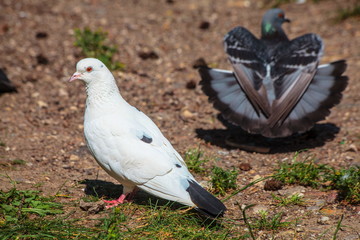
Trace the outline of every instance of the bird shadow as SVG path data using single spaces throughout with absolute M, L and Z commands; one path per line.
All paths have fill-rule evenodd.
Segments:
M 121 195 L 123 191 L 123 187 L 119 184 L 115 184 L 111 182 L 100 180 L 94 180 L 86 179 L 79 182 L 85 185 L 84 191 L 86 195 L 106 199 L 104 200 L 117 199 Z M 149 206 L 158 209 L 166 207 L 172 210 L 184 210 L 190 208 L 188 207 L 176 202 L 171 201 L 156 197 L 141 190 L 139 190 L 133 198 L 132 202 L 138 205 Z M 201 214 L 194 209 L 191 209 L 187 211 L 190 214 L 194 214 L 204 221 L 208 222 L 210 224 L 217 224 L 215 220 L 215 222 L 211 219 Z
M 333 140 L 340 130 L 341 129 L 332 123 L 325 123 L 315 124 L 313 128 L 306 132 L 301 134 L 295 134 L 291 136 L 283 138 L 268 138 L 260 135 L 250 134 L 246 132 L 239 127 L 233 125 L 227 122 L 219 116 L 219 119 L 228 129 L 205 129 L 199 128 L 195 130 L 198 137 L 211 144 L 227 149 L 241 149 L 249 152 L 272 153 L 285 153 L 314 148 L 322 146 L 327 142 Z

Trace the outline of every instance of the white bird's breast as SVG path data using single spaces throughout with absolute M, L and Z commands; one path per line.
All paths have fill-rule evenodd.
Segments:
M 84 123 L 84 133 L 87 144 L 92 154 L 100 166 L 110 174 L 114 178 L 123 183 L 128 179 L 124 174 L 129 166 L 128 162 L 132 161 L 132 157 L 127 154 L 126 147 L 126 137 L 127 133 L 126 128 L 119 119 L 116 113 L 95 117 L 87 112 Z

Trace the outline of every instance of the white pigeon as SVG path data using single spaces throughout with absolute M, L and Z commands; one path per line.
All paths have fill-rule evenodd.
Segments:
M 113 75 L 105 65 L 97 59 L 87 58 L 77 62 L 76 71 L 68 81 L 71 82 L 78 79 L 85 82 L 87 95 L 84 122 L 84 132 L 88 148 L 100 166 L 111 176 L 123 185 L 123 193 L 116 201 L 105 201 L 111 204 L 109 207 L 115 206 L 129 199 L 138 188 L 158 197 L 194 207 L 201 212 L 214 217 L 223 215 L 226 209 L 223 203 L 200 186 L 188 170 L 183 159 L 164 136 L 152 120 L 143 113 L 129 104 L 122 98 Z

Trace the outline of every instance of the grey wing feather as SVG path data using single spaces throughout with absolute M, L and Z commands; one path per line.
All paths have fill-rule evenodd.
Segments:
M 256 110 L 259 116 L 261 111 L 267 118 L 270 114 L 270 107 L 264 87 L 263 89 L 262 80 L 266 74 L 265 64 L 264 63 L 266 56 L 264 55 L 265 51 L 265 45 L 246 29 L 241 27 L 235 28 L 226 35 L 224 39 L 224 48 L 234 68 L 236 79 L 248 97 L 253 106 Z
M 213 103 L 215 108 L 219 110 L 228 121 L 238 125 L 241 123 L 242 129 L 260 132 L 263 124 L 265 124 L 266 119 L 262 112 L 259 116 L 243 90 L 236 79 L 233 72 L 218 69 L 200 68 L 199 71 L 202 79 L 200 83 L 205 94 L 209 96 L 209 101 Z
M 276 97 L 272 105 L 272 114 L 269 120 L 269 126 L 273 127 L 276 125 L 281 125 L 301 98 L 311 82 L 316 72 L 317 66 L 323 51 L 323 47 L 321 38 L 314 34 L 306 34 L 289 42 L 288 47 L 286 45 L 275 54 L 274 59 L 275 65 L 272 77 L 274 82 L 275 95 Z
M 281 126 L 276 126 L 272 129 L 269 129 L 266 135 L 271 136 L 279 136 L 277 137 L 287 136 L 294 132 L 304 132 L 308 130 L 317 122 L 324 119 L 330 114 L 330 108 L 339 103 L 342 97 L 342 92 L 346 87 L 348 83 L 348 76 L 342 76 L 346 68 L 346 63 L 343 59 L 332 63 L 319 66 L 313 79 L 301 98 Z

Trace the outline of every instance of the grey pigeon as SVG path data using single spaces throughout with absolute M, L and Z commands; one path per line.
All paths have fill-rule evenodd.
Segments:
M 142 112 L 129 104 L 122 98 L 112 74 L 102 61 L 92 58 L 87 58 L 77 62 L 76 71 L 69 81 L 80 80 L 85 81 L 87 97 L 84 121 L 84 134 L 90 151 L 100 166 L 111 176 L 120 182 L 123 186 L 124 191 L 117 200 L 107 201 L 110 207 L 118 205 L 131 198 L 138 188 L 158 197 L 178 202 L 192 207 L 212 217 L 223 215 L 226 209 L 223 203 L 203 188 L 199 184 L 188 170 L 183 159 L 161 132 L 154 122 Z
M 302 133 L 313 127 L 315 123 L 323 119 L 330 114 L 330 108 L 339 103 L 342 97 L 342 91 L 347 87 L 348 77 L 342 75 L 346 69 L 346 60 L 341 60 L 318 66 L 324 48 L 322 40 L 317 34 L 308 34 L 289 40 L 281 26 L 285 22 L 289 22 L 281 9 L 270 9 L 264 15 L 261 26 L 261 38 L 258 39 L 244 27 L 237 27 L 230 31 L 224 38 L 224 46 L 234 70 L 233 72 L 219 69 L 214 69 L 203 67 L 199 69 L 202 80 L 200 83 L 204 92 L 209 96 L 209 101 L 213 103 L 215 108 L 219 110 L 227 121 L 239 126 L 246 131 L 253 134 L 260 134 L 268 138 L 286 137 L 296 133 Z

